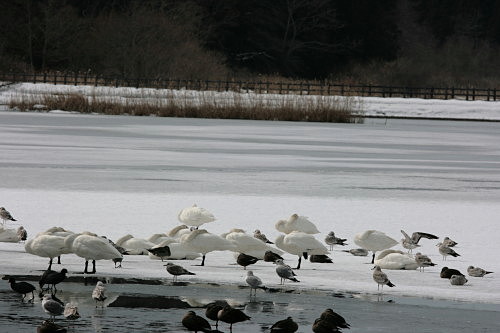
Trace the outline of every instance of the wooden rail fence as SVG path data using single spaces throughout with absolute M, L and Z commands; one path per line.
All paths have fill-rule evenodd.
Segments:
M 85 85 L 119 87 L 151 88 L 160 89 L 176 89 L 218 91 L 232 91 L 246 93 L 277 94 L 319 95 L 330 96 L 334 95 L 347 96 L 392 97 L 434 99 L 451 99 L 496 101 L 500 97 L 496 88 L 490 89 L 472 87 L 468 88 L 438 87 L 413 87 L 347 84 L 299 82 L 278 82 L 260 81 L 256 82 L 232 80 L 194 80 L 172 79 L 147 79 L 143 78 L 133 79 L 84 74 L 44 73 L 0 73 L 0 81 L 12 83 L 23 82 L 71 85 Z

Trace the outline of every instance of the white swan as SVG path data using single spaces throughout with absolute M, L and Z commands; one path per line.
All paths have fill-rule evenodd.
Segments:
M 156 244 L 147 240 L 140 238 L 136 238 L 129 234 L 118 239 L 115 243 L 118 246 L 122 247 L 126 250 L 128 254 L 133 255 L 148 255 L 147 249 L 149 249 L 156 245 Z
M 374 263 L 375 256 L 375 252 L 384 250 L 394 246 L 399 242 L 388 236 L 384 233 L 380 231 L 374 230 L 367 230 L 362 233 L 355 235 L 354 240 L 355 244 L 365 249 L 373 252 L 372 259 L 371 263 Z
M 20 241 L 20 239 L 17 233 L 17 231 L 16 229 L 12 229 L 4 228 L 4 227 L 0 225 L 0 242 L 3 242 L 16 243 Z
M 246 254 L 263 260 L 266 251 L 271 251 L 280 255 L 284 253 L 283 252 L 250 235 L 246 234 L 243 230 L 239 229 L 233 229 L 228 233 L 222 236 L 228 240 L 234 242 L 236 245 L 236 252 Z
M 201 256 L 200 253 L 189 250 L 185 245 L 180 243 L 174 239 L 167 239 L 152 247 L 155 248 L 162 247 L 168 245 L 170 249 L 171 255 L 165 258 L 170 259 L 182 260 L 183 259 L 188 260 L 192 260 L 197 258 Z M 149 252 L 149 259 L 156 259 L 161 260 L 160 256 L 156 256 Z
M 419 266 L 415 259 L 410 255 L 398 250 L 392 250 L 388 249 L 381 252 L 377 257 L 373 263 L 383 269 L 398 270 L 416 270 Z
M 223 251 L 227 250 L 234 251 L 236 250 L 236 246 L 233 242 L 226 239 L 220 236 L 210 233 L 204 229 L 193 230 L 190 234 L 183 235 L 180 239 L 180 243 L 185 245 L 189 249 L 192 251 L 197 252 L 202 254 L 202 262 L 199 266 L 204 266 L 205 258 L 207 253 L 214 251 Z
M 204 208 L 198 207 L 195 203 L 192 207 L 188 207 L 181 210 L 178 215 L 178 220 L 182 223 L 188 226 L 193 226 L 197 228 L 203 224 L 215 221 L 216 219 L 214 215 Z
M 175 227 L 165 234 L 168 236 L 175 239 L 180 239 L 181 236 L 185 234 L 189 234 L 191 231 L 189 227 L 184 224 Z
M 300 269 L 302 255 L 306 260 L 308 255 L 315 255 L 328 254 L 329 252 L 327 248 L 319 241 L 313 236 L 313 235 L 298 231 L 293 231 L 286 235 L 281 235 L 277 237 L 275 241 L 275 245 L 279 248 L 291 254 L 299 256 L 297 269 Z
M 288 234 L 293 231 L 300 231 L 309 234 L 316 234 L 320 232 L 315 225 L 304 216 L 300 216 L 297 214 L 292 214 L 288 220 L 282 220 L 278 221 L 275 225 L 276 230 Z
M 159 244 L 164 241 L 169 240 L 174 240 L 173 238 L 161 233 L 156 233 L 158 234 L 154 234 L 147 239 L 146 240 L 150 242 L 155 244 Z
M 66 247 L 70 248 L 73 253 L 85 259 L 85 268 L 84 273 L 94 274 L 96 272 L 95 261 L 98 260 L 110 260 L 119 258 L 123 258 L 122 254 L 114 247 L 110 244 L 108 240 L 90 233 L 83 233 L 79 234 L 75 234 L 65 237 L 65 243 Z M 92 272 L 88 272 L 88 260 L 92 260 L 93 266 Z
M 50 258 L 49 263 L 48 270 L 51 270 L 52 263 L 54 258 L 58 257 L 63 254 L 67 254 L 72 252 L 70 247 L 67 247 L 65 243 L 65 237 L 47 234 L 42 233 L 32 239 L 28 240 L 25 244 L 25 252 L 42 257 Z

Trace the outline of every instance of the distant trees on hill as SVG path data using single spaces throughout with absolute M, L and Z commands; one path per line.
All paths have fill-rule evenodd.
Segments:
M 50 0 L 10 0 L 2 3 L 0 14 L 0 70 L 75 71 L 134 77 L 177 77 L 193 79 L 241 77 L 264 75 L 311 79 L 325 79 L 384 84 L 415 85 L 469 85 L 498 86 L 500 75 L 500 1 L 487 0 L 263 0 Z

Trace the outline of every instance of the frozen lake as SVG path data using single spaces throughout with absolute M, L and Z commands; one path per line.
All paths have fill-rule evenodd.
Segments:
M 213 233 L 227 232 L 231 227 L 241 227 L 252 233 L 257 227 L 273 239 L 278 234 L 273 223 L 296 212 L 310 217 L 322 231 L 319 240 L 331 229 L 351 242 L 354 234 L 367 229 L 383 230 L 396 239 L 401 239 L 400 229 L 431 232 L 457 239 L 462 256 L 447 263 L 463 271 L 470 263 L 499 273 L 500 266 L 497 262 L 500 206 L 500 123 L 405 120 L 368 120 L 363 124 L 332 124 L 110 116 L 0 112 L 0 206 L 6 207 L 32 235 L 56 225 L 75 231 L 89 230 L 115 239 L 129 233 L 145 238 L 154 233 L 167 231 L 177 224 L 177 211 L 194 203 L 210 209 L 219 219 L 206 227 Z M 500 325 L 495 319 L 500 309 L 500 285 L 495 274 L 483 279 L 471 279 L 470 285 L 458 290 L 434 278 L 443 264 L 433 241 L 424 242 L 422 248 L 439 266 L 424 276 L 395 270 L 387 273 L 400 281 L 380 299 L 373 291 L 375 286 L 368 272 L 366 277 L 351 274 L 350 258 L 335 251 L 332 281 L 314 275 L 317 269 L 299 271 L 305 282 L 292 293 L 260 294 L 255 302 L 248 303 L 248 289 L 230 288 L 223 297 L 233 299 L 255 319 L 242 325 L 236 332 L 254 332 L 290 315 L 301 323 L 301 332 L 309 332 L 311 323 L 324 308 L 332 306 L 352 323 L 351 332 L 399 331 L 402 326 L 416 332 L 470 332 L 498 332 Z M 112 331 L 115 325 L 125 328 L 147 327 L 148 331 L 183 331 L 178 322 L 187 309 L 135 309 L 108 307 L 100 314 L 87 301 L 88 288 L 68 283 L 62 295 L 73 295 L 81 304 L 85 316 L 75 327 L 82 332 Z M 152 286 L 110 285 L 109 289 L 125 295 L 152 295 L 209 300 L 220 299 L 219 287 L 203 288 L 203 283 L 220 283 L 217 271 L 226 262 L 214 264 L 214 259 L 225 259 L 222 254 L 207 257 L 207 274 L 190 287 L 170 286 L 159 291 Z M 0 284 L 0 312 L 9 314 L 0 324 L 0 331 L 20 321 L 19 332 L 24 331 L 45 317 L 38 303 L 33 307 L 19 304 L 3 280 Z M 37 275 L 46 265 L 46 260 L 25 254 L 9 255 L 11 248 L 2 246 L 1 260 L 6 274 Z M 104 269 L 105 275 L 161 275 L 141 261 L 142 273 L 130 269 L 127 273 Z M 263 264 L 256 269 L 266 278 L 272 275 Z M 357 260 L 356 274 L 370 269 Z M 240 281 L 241 271 L 234 277 L 228 272 L 227 281 Z M 74 274 L 77 260 L 72 258 L 68 267 Z

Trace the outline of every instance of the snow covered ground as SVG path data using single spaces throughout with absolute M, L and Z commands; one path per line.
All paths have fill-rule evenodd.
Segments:
M 31 236 L 52 226 L 60 226 L 76 232 L 88 230 L 115 240 L 127 233 L 142 238 L 167 231 L 179 224 L 176 213 L 194 203 L 209 209 L 218 219 L 205 227 L 211 232 L 220 234 L 236 227 L 251 233 L 258 228 L 272 240 L 280 234 L 274 228 L 275 222 L 296 213 L 310 217 L 321 232 L 317 237 L 321 242 L 329 231 L 348 239 L 349 248 L 357 247 L 353 242 L 354 235 L 368 229 L 380 230 L 398 240 L 402 237 L 400 230 L 430 232 L 442 238 L 447 235 L 460 243 L 455 250 L 462 255 L 443 262 L 434 241 L 422 239 L 420 251 L 430 256 L 438 265 L 424 272 L 386 270 L 395 288 L 384 288 L 384 294 L 500 304 L 500 264 L 497 259 L 500 207 L 500 124 L 494 123 L 406 120 L 368 121 L 364 124 L 328 124 L 111 116 L 20 112 L 0 112 L 0 206 L 6 207 L 19 222 L 12 227 L 23 225 Z M 297 273 L 300 283 L 288 284 L 284 288 L 326 290 L 370 295 L 378 292 L 367 257 L 355 257 L 337 249 L 331 252 L 334 264 L 315 264 L 306 262 Z M 244 285 L 245 272 L 234 264 L 234 255 L 228 251 L 207 254 L 206 267 L 189 266 L 196 262 L 180 262 L 198 274 L 185 280 Z M 114 269 L 112 262 L 98 262 L 98 274 L 106 277 L 119 276 L 170 279 L 160 262 L 144 256 L 127 256 L 122 269 Z M 1 274 L 37 274 L 47 267 L 47 259 L 25 254 L 22 244 L 0 243 Z M 439 278 L 439 272 L 444 265 L 465 272 L 469 264 L 496 272 L 483 278 L 468 277 L 469 281 L 465 286 L 451 286 L 448 280 Z M 276 287 L 279 281 L 273 264 L 259 262 L 251 268 L 269 286 Z M 73 255 L 62 256 L 64 265 L 73 275 L 82 270 L 84 260 Z M 298 258 L 286 254 L 286 262 L 294 266 Z
M 184 104 L 196 104 L 212 102 L 231 104 L 277 105 L 309 103 L 313 101 L 330 102 L 342 102 L 345 98 L 337 96 L 326 97 L 324 96 L 284 95 L 246 93 L 181 90 L 168 90 L 100 87 L 21 83 L 0 88 L 0 110 L 6 110 L 6 105 L 11 100 L 26 100 L 39 98 L 47 93 L 60 94 L 78 93 L 93 99 L 111 101 L 123 103 L 132 103 L 148 101 L 155 104 L 167 101 Z M 491 120 L 500 121 L 500 102 L 452 100 L 443 100 L 408 98 L 393 98 L 359 97 L 357 98 L 349 98 L 349 104 L 356 110 L 367 116 L 392 117 L 406 117 L 452 119 Z

